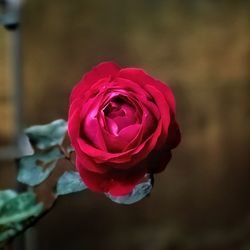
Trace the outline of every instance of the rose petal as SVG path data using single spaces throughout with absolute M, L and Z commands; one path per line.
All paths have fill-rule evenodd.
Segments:
M 163 171 L 166 167 L 172 156 L 170 150 L 165 147 L 160 150 L 157 150 L 152 153 L 148 158 L 148 173 L 150 173 L 155 174 Z
M 119 66 L 111 62 L 103 62 L 92 68 L 93 69 L 86 74 L 85 74 L 78 84 L 74 87 L 71 93 L 70 100 L 71 103 L 79 94 L 79 92 L 83 92 L 82 91 L 87 89 L 93 85 L 94 83 L 103 78 L 110 77 L 115 77 L 115 75 L 119 72 L 120 68 Z
M 104 139 L 103 138 L 102 132 L 100 127 L 98 118 L 99 108 L 102 98 L 102 94 L 98 94 L 95 98 L 91 98 L 87 100 L 88 101 L 82 104 L 83 108 L 81 110 L 80 116 L 82 120 L 81 121 L 82 126 L 80 136 L 78 137 L 82 137 L 87 138 L 88 142 L 95 147 L 103 150 L 107 150 Z
M 136 137 L 141 127 L 141 125 L 139 124 L 134 124 L 132 125 L 131 125 L 122 129 L 116 136 L 111 134 L 109 134 L 104 131 L 103 133 L 107 147 L 110 153 L 111 152 L 123 152 L 125 147 Z
M 126 104 L 122 104 L 121 107 L 122 115 L 117 115 L 121 113 L 116 112 L 112 115 L 113 117 L 113 121 L 116 123 L 118 127 L 118 131 L 119 131 L 124 128 L 130 125 L 135 124 L 138 119 L 137 120 L 135 109 L 130 105 Z
M 107 117 L 105 118 L 108 130 L 111 135 L 113 135 L 117 136 L 118 134 L 118 126 L 116 122 L 114 120 Z
M 102 165 L 97 164 L 89 157 L 80 150 L 79 149 L 79 145 L 76 150 L 76 168 L 79 170 L 83 168 L 85 168 L 87 170 L 97 173 L 106 173 L 109 169 L 109 167 Z
M 157 125 L 157 121 L 151 112 L 144 106 L 143 111 L 143 117 L 142 121 L 143 131 L 143 140 L 147 139 L 154 131 L 156 129 Z
M 99 174 L 88 171 L 84 169 L 80 169 L 79 171 L 80 175 L 83 180 L 83 181 L 89 189 L 95 192 L 109 192 L 111 195 L 116 196 L 121 196 L 129 194 L 133 189 L 144 177 L 146 173 L 146 169 L 139 166 L 139 167 L 129 171 L 119 171 L 115 170 L 105 174 Z
M 86 118 L 83 123 L 83 130 L 84 136 L 86 136 L 91 143 L 92 144 L 96 147 L 103 150 L 107 150 L 107 149 L 102 133 L 99 123 L 96 116 L 92 115 L 91 116 L 91 111 Z
M 180 131 L 179 126 L 173 117 L 172 120 L 170 124 L 168 134 L 167 141 L 165 143 L 168 148 L 168 149 L 172 149 L 176 147 L 177 147 L 181 140 L 181 135 Z
M 79 168 L 78 170 L 81 177 L 84 183 L 91 191 L 96 192 L 108 192 L 111 184 L 111 179 L 109 175 L 110 174 L 100 174 L 89 171 L 83 168 Z
M 76 99 L 71 105 L 70 107 L 68 121 L 68 133 L 71 139 L 72 146 L 75 147 L 76 147 L 77 141 L 78 136 L 79 138 L 80 126 L 81 122 L 80 115 L 81 104 L 79 100 Z
M 131 152 L 127 151 L 128 152 L 112 153 L 108 152 L 97 149 L 87 143 L 84 139 L 85 138 L 77 138 L 77 142 L 81 150 L 90 157 L 92 157 L 95 162 L 99 164 L 102 163 L 110 161 L 114 161 L 117 163 L 130 161 L 131 157 Z
M 150 98 L 150 94 L 146 91 L 145 92 L 144 86 L 142 89 L 142 86 L 136 82 L 132 81 L 131 80 L 119 77 L 116 77 L 112 83 L 113 86 L 117 88 L 119 88 L 123 90 L 127 90 L 128 97 L 129 97 L 131 92 L 136 94 L 136 99 L 143 101 L 148 99 L 146 98 Z M 120 72 L 117 74 L 120 75 Z
M 112 178 L 113 180 L 109 188 L 109 193 L 114 196 L 123 196 L 129 194 L 134 188 L 137 184 L 141 182 L 144 177 L 146 173 L 146 169 L 142 167 L 144 166 L 139 165 L 141 166 L 136 166 L 132 169 L 131 169 L 124 171 L 113 171 L 112 174 Z
M 156 145 L 161 134 L 162 130 L 162 122 L 160 121 L 154 133 L 143 142 L 137 146 L 130 150 L 126 151 L 126 155 L 130 156 L 129 161 L 122 161 L 122 159 L 119 155 L 116 157 L 114 157 L 107 162 L 107 166 L 120 169 L 128 169 L 134 166 L 140 162 L 147 158 L 148 154 L 149 155 Z M 117 162 L 118 163 L 120 164 L 118 166 Z
M 170 112 L 168 104 L 161 92 L 153 86 L 151 85 L 146 85 L 145 88 L 146 89 L 150 92 L 160 112 L 162 121 L 163 129 L 159 144 L 163 145 L 162 144 L 166 141 L 166 139 L 168 133 L 168 129 L 170 122 Z
M 138 83 L 142 86 L 143 89 L 146 84 L 148 84 L 153 85 L 158 88 L 159 91 L 163 94 L 169 105 L 171 110 L 175 115 L 176 111 L 176 106 L 174 96 L 171 89 L 164 83 L 158 80 L 153 78 L 149 75 L 142 69 L 134 68 L 123 68 L 125 69 L 121 69 L 118 74 L 117 77 L 120 77 L 131 80 Z

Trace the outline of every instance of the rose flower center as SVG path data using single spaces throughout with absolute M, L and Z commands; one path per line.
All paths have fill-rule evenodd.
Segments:
M 103 110 L 108 127 L 109 131 L 113 134 L 116 134 L 125 127 L 136 123 L 137 121 L 135 109 L 133 105 L 127 100 L 125 98 L 119 97 L 113 97 L 105 107 Z

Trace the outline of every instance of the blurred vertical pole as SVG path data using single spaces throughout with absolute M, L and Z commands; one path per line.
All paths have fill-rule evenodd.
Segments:
M 22 80 L 21 57 L 21 43 L 20 20 L 20 16 L 22 0 L 0 0 L 0 3 L 3 10 L 3 15 L 1 16 L 0 23 L 9 31 L 11 44 L 10 49 L 11 74 L 12 88 L 12 101 L 14 108 L 14 115 L 13 120 L 14 124 L 13 139 L 13 145 L 10 149 L 15 152 L 8 152 L 10 153 L 6 158 L 13 156 L 18 155 L 21 150 L 22 138 L 21 136 L 22 132 L 22 123 L 23 125 L 22 116 L 23 112 L 22 107 Z M 18 237 L 13 246 L 14 250 L 25 250 L 25 237 L 23 236 Z M 17 185 L 17 190 L 21 187 Z
M 22 130 L 22 123 L 23 125 L 22 116 L 23 112 L 22 107 L 22 80 L 21 57 L 21 41 L 20 20 L 20 16 L 22 0 L 0 0 L 0 5 L 3 10 L 3 14 L 0 18 L 0 22 L 9 32 L 10 40 L 10 59 L 11 71 L 12 93 L 11 100 L 13 104 L 14 108 L 13 123 L 14 123 L 13 140 L 13 147 L 10 148 L 12 152 L 6 151 L 5 158 L 11 158 L 18 155 L 21 150 L 21 144 L 22 136 L 21 138 Z
M 22 107 L 22 89 L 21 56 L 21 34 L 20 29 L 19 27 L 10 32 L 10 38 L 11 46 L 10 48 L 12 72 L 12 79 L 13 97 L 12 95 L 13 100 L 13 104 L 15 108 L 14 113 L 14 125 L 15 123 L 14 130 L 15 128 L 14 135 L 14 142 L 18 149 L 21 147 L 20 142 L 21 138 L 20 138 L 22 131 L 22 123 L 23 125 L 22 116 L 23 112 Z
M 12 77 L 12 85 L 13 91 L 12 102 L 15 108 L 14 111 L 14 125 L 15 123 L 14 130 L 14 144 L 18 152 L 20 152 L 21 145 L 21 141 L 22 125 L 23 124 L 22 117 L 23 112 L 22 111 L 22 89 L 23 85 L 22 81 L 21 56 L 21 33 L 19 25 L 16 28 L 10 32 L 10 41 L 11 45 L 10 48 L 11 60 L 12 71 L 11 69 Z M 21 235 L 23 236 L 19 236 L 15 242 L 14 247 L 15 250 L 25 250 L 25 236 Z M 21 187 L 17 184 L 17 188 L 20 192 Z

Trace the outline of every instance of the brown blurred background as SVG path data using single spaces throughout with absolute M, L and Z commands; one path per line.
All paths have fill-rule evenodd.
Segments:
M 68 99 L 71 90 L 82 74 L 101 61 L 112 60 L 124 67 L 128 66 L 141 67 L 154 76 L 168 83 L 173 89 L 176 97 L 178 118 L 183 136 L 181 145 L 174 151 L 172 160 L 165 172 L 156 176 L 155 186 L 151 196 L 135 205 L 123 206 L 112 203 L 101 194 L 91 193 L 87 191 L 58 199 L 55 208 L 26 235 L 28 250 L 159 250 L 250 250 L 250 168 L 249 163 L 250 131 L 249 91 L 250 87 L 250 1 L 246 0 L 192 0 L 188 1 L 172 0 L 167 1 L 161 0 L 112 0 L 100 1 L 96 0 L 54 1 L 37 0 L 26 2 L 23 9 L 22 30 L 23 41 L 24 115 L 25 126 L 46 123 L 59 118 L 67 119 Z M 0 27 L 0 146 L 7 145 L 11 139 L 13 128 L 13 106 L 11 100 L 11 94 L 9 62 L 9 37 L 7 31 Z M 15 187 L 15 166 L 9 162 L 2 161 L 0 168 L 0 188 Z

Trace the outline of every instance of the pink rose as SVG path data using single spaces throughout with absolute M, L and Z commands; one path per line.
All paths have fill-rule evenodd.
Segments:
M 68 130 L 72 145 L 76 153 L 76 166 L 83 181 L 90 190 L 100 192 L 107 192 L 114 196 L 123 196 L 129 194 L 137 184 L 141 182 L 147 172 L 153 174 L 164 170 L 171 157 L 171 150 L 179 144 L 180 140 L 180 134 L 178 125 L 175 119 L 176 110 L 174 97 L 172 92 L 168 86 L 150 76 L 141 69 L 135 68 L 121 68 L 115 64 L 110 62 L 105 62 L 98 65 L 85 75 L 74 88 L 71 94 L 68 124 Z

